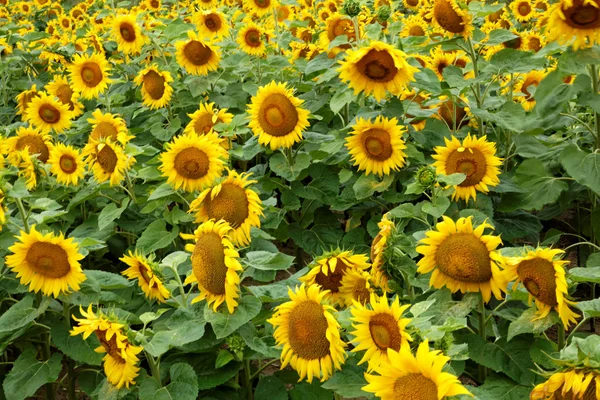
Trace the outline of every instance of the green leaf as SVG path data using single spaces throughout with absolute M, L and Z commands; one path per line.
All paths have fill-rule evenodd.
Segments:
M 318 380 L 313 380 L 312 384 L 304 383 L 299 383 L 294 385 L 294 388 L 289 391 L 289 395 L 291 400 L 332 400 L 333 397 L 332 392 L 322 388 Z
M 166 197 L 176 192 L 170 184 L 166 183 L 163 184 L 159 186 L 154 190 L 152 192 L 148 198 L 148 201 L 150 201 Z
M 600 267 L 592 267 L 594 268 L 589 267 L 585 268 L 581 267 L 576 267 L 578 268 L 573 268 L 568 271 L 568 276 L 575 282 L 583 282 L 600 283 Z
M 215 312 L 207 304 L 204 311 L 204 317 L 206 321 L 210 323 L 217 338 L 220 339 L 230 335 L 241 326 L 249 321 L 257 315 L 258 315 L 262 305 L 261 301 L 257 298 L 253 296 L 245 296 L 240 299 L 240 301 L 233 314 L 230 314 L 224 305 L 221 308 L 221 312 Z
M 600 267 L 600 252 L 596 252 L 598 253 L 594 253 L 589 256 L 586 262 L 586 265 L 589 269 L 590 268 Z
M 218 354 L 215 363 L 215 367 L 216 369 L 220 368 L 224 366 L 234 359 L 234 357 L 232 353 L 227 350 L 223 349 L 221 349 Z
M 517 335 L 528 333 L 540 334 L 552 326 L 558 323 L 558 313 L 552 312 L 544 318 L 538 319 L 536 308 L 529 308 L 522 313 L 516 320 L 510 323 L 509 327 L 507 340 L 509 341 Z
M 311 158 L 308 153 L 300 153 L 296 155 L 293 165 L 289 165 L 285 156 L 281 153 L 276 153 L 269 159 L 269 166 L 273 172 L 279 176 L 289 181 L 293 181 L 297 179 L 301 172 L 310 166 Z
M 122 213 L 126 210 L 129 203 L 129 198 L 125 198 L 120 208 L 115 203 L 111 203 L 104 207 L 100 213 L 98 219 L 98 228 L 101 230 L 107 227 L 111 223 L 120 217 Z
M 5 312 L 0 317 L 0 333 L 15 331 L 27 325 L 33 321 L 42 313 L 47 309 L 50 303 L 50 299 L 45 296 L 39 308 L 33 306 L 35 296 L 29 295 L 13 305 Z
M 341 371 L 336 371 L 331 378 L 322 384 L 322 388 L 331 390 L 345 398 L 373 398 L 372 394 L 363 391 L 362 387 L 368 385 L 364 377 L 364 369 L 351 364 L 346 364 Z
M 585 319 L 600 317 L 600 299 L 593 299 L 595 300 L 584 301 L 576 303 L 576 307 L 583 312 L 583 315 Z
M 198 381 L 194 370 L 188 363 L 177 363 L 172 365 L 169 372 L 170 376 L 170 383 L 164 387 L 160 387 L 155 379 L 145 379 L 140 386 L 139 393 L 139 399 L 144 400 L 193 400 L 197 399 L 199 391 Z
M 278 378 L 274 376 L 268 376 L 261 378 L 255 390 L 255 400 L 287 400 L 288 398 L 287 390 L 285 384 Z
M 529 394 L 531 390 L 531 386 L 527 386 L 518 384 L 512 380 L 496 374 L 492 374 L 487 377 L 484 384 L 478 387 L 469 386 L 469 390 L 474 394 L 478 400 L 521 400 L 529 398 Z
M 373 174 L 369 175 L 362 174 L 357 180 L 353 186 L 354 191 L 357 199 L 359 200 L 364 199 L 371 196 L 376 192 L 382 192 L 389 188 L 392 183 L 394 179 L 394 175 L 387 175 L 381 180 Z
M 28 191 L 26 186 L 27 186 L 26 182 L 23 178 L 19 178 L 12 187 L 6 194 L 6 196 L 12 198 L 17 199 L 21 199 L 29 197 L 30 195 L 29 191 Z
M 434 202 L 424 202 L 422 209 L 424 212 L 437 218 L 441 218 L 445 213 L 450 205 L 450 201 L 447 197 L 439 196 L 434 199 Z
M 247 262 L 248 266 L 261 270 L 285 270 L 292 266 L 294 261 L 295 257 L 287 255 L 283 253 L 273 253 L 266 251 L 254 251 L 246 254 Z
M 170 233 L 166 228 L 166 221 L 159 219 L 149 225 L 137 241 L 136 245 L 137 249 L 141 250 L 145 255 L 168 246 L 179 236 L 179 228 L 175 225 Z
M 488 40 L 484 43 L 489 46 L 494 46 L 514 39 L 518 37 L 518 36 L 511 32 L 507 30 L 503 29 L 497 29 L 490 32 L 488 36 Z
M 338 92 L 334 94 L 330 101 L 330 107 L 333 112 L 337 114 L 345 105 L 351 103 L 355 98 L 353 91 L 349 89 L 338 91 Z
M 441 183 L 445 183 L 446 185 L 453 186 L 458 185 L 463 182 L 466 178 L 466 174 L 460 173 L 454 173 L 450 175 L 445 175 L 441 174 L 437 175 L 437 180 Z
M 95 365 L 101 365 L 103 355 L 94 351 L 100 344 L 95 335 L 90 336 L 84 340 L 82 335 L 71 336 L 69 332 L 69 327 L 62 321 L 56 321 L 51 327 L 51 336 L 53 344 L 62 352 L 75 361 L 86 364 Z
M 165 324 L 170 329 L 161 331 L 155 333 L 150 342 L 144 345 L 144 349 L 150 353 L 153 357 L 158 357 L 165 353 L 172 347 L 179 347 L 197 340 L 204 336 L 206 323 L 202 315 L 197 314 L 191 310 L 187 309 L 178 309 L 168 319 Z
M 411 203 L 404 203 L 394 208 L 388 212 L 393 218 L 413 218 L 415 214 L 415 208 L 413 204 Z
M 560 159 L 561 163 L 569 175 L 581 184 L 591 189 L 596 193 L 600 193 L 600 153 L 588 153 L 579 149 L 574 143 L 564 148 L 560 155 Z
M 34 395 L 43 384 L 56 381 L 62 368 L 61 362 L 62 356 L 60 353 L 53 354 L 49 360 L 39 362 L 36 358 L 36 352 L 33 347 L 29 347 L 18 357 L 9 373 L 4 380 L 3 385 L 4 392 L 7 400 L 23 400 Z
M 123 289 L 131 286 L 133 282 L 120 275 L 112 273 L 99 270 L 84 270 L 84 274 L 88 277 L 92 278 L 100 285 L 101 289 L 112 290 L 119 289 Z

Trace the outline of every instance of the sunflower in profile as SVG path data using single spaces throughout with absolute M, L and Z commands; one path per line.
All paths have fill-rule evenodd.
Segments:
M 406 148 L 402 135 L 406 132 L 406 128 L 398 124 L 396 118 L 390 120 L 379 115 L 374 121 L 366 120 L 359 118 L 353 128 L 353 130 L 346 139 L 346 145 L 352 158 L 351 159 L 358 168 L 359 171 L 366 170 L 366 175 L 373 174 L 382 176 L 398 170 L 405 164 L 406 155 L 403 150 Z
M 497 186 L 500 182 L 498 176 L 500 172 L 499 167 L 502 163 L 502 159 L 495 156 L 496 150 L 495 143 L 486 141 L 486 136 L 479 138 L 469 135 L 461 142 L 453 136 L 451 140 L 444 138 L 445 142 L 445 146 L 438 146 L 434 148 L 436 154 L 431 156 L 435 161 L 433 165 L 436 169 L 438 174 L 450 175 L 456 173 L 462 173 L 466 175 L 465 180 L 455 187 L 455 191 L 453 194 L 453 200 L 459 199 L 463 199 L 468 202 L 470 198 L 476 199 L 476 195 L 477 191 L 484 193 L 489 191 L 488 186 Z
M 302 133 L 309 125 L 308 119 L 309 111 L 301 107 L 303 101 L 293 96 L 293 90 L 283 83 L 272 82 L 259 88 L 255 96 L 251 97 L 251 103 L 247 106 L 250 120 L 249 126 L 261 145 L 268 146 L 273 150 L 291 147 L 302 139 Z
M 16 165 L 18 169 L 18 176 L 24 178 L 26 182 L 26 188 L 30 191 L 34 190 L 37 186 L 39 176 L 45 173 L 44 169 L 40 168 L 39 162 L 36 163 L 37 156 L 31 155 L 28 148 L 24 148 L 26 149 L 15 152 L 15 157 L 18 161 Z
M 518 21 L 522 23 L 526 23 L 535 17 L 536 12 L 532 3 L 531 0 L 519 0 L 510 2 L 510 8 L 515 18 Z
M 74 118 L 83 114 L 84 110 L 83 104 L 79 100 L 79 94 L 72 89 L 67 79 L 61 76 L 56 75 L 53 80 L 46 87 L 47 92 L 58 99 L 63 104 L 68 106 Z
M 372 277 L 368 272 L 360 270 L 350 270 L 343 276 L 339 290 L 340 296 L 340 304 L 350 307 L 356 302 L 363 305 L 369 302 L 371 294 L 375 293 L 374 289 L 371 283 L 372 281 Z
M 261 57 L 266 54 L 266 33 L 263 28 L 251 21 L 246 21 L 244 25 L 238 32 L 236 40 L 242 51 L 250 55 Z
M 207 42 L 203 42 L 191 29 L 188 33 L 189 41 L 178 41 L 175 46 L 176 48 L 176 57 L 178 64 L 184 68 L 189 73 L 193 75 L 208 75 L 208 73 L 217 69 L 221 56 L 217 47 Z
M 449 36 L 460 35 L 466 38 L 471 36 L 473 30 L 472 17 L 468 11 L 469 10 L 464 10 L 457 4 L 456 0 L 435 0 L 432 13 L 434 22 L 446 32 Z
M 166 106 L 170 101 L 173 93 L 173 89 L 170 83 L 174 81 L 171 75 L 168 71 L 160 71 L 157 65 L 154 64 L 140 71 L 134 80 L 134 83 L 141 87 L 143 103 L 145 105 L 152 109 L 158 109 Z
M 170 292 L 164 285 L 156 263 L 136 251 L 134 254 L 130 250 L 129 253 L 118 259 L 130 267 L 120 273 L 131 280 L 137 279 L 139 286 L 149 300 L 155 299 L 160 303 L 164 303 L 166 299 L 170 297 Z
M 118 46 L 118 50 L 127 55 L 132 55 L 139 54 L 147 40 L 136 21 L 136 16 L 128 14 L 129 15 L 120 15 L 115 17 L 112 22 L 112 38 L 114 38 Z
M 78 247 L 73 238 L 66 239 L 63 234 L 56 235 L 52 232 L 44 235 L 38 231 L 33 225 L 29 233 L 22 231 L 17 238 L 18 242 L 9 248 L 13 254 L 6 256 L 6 265 L 15 272 L 23 285 L 29 285 L 29 290 L 36 293 L 40 291 L 45 295 L 57 297 L 62 293 L 68 293 L 72 290 L 76 291 L 80 290 L 80 285 L 86 278 L 81 268 L 79 261 L 85 257 L 78 252 Z
M 229 313 L 233 313 L 238 304 L 237 300 L 240 295 L 240 273 L 243 269 L 239 261 L 239 254 L 229 237 L 232 227 L 226 222 L 222 220 L 217 221 L 211 220 L 203 223 L 197 228 L 193 235 L 187 234 L 180 234 L 184 240 L 194 240 L 195 244 L 186 244 L 185 249 L 191 253 L 192 274 L 187 277 L 184 284 L 197 283 L 200 293 L 197 297 L 192 300 L 192 304 L 205 299 L 215 312 L 221 304 L 225 302 Z
M 50 154 L 48 162 L 51 166 L 50 171 L 56 178 L 60 184 L 76 186 L 81 178 L 83 180 L 85 173 L 85 163 L 82 155 L 79 149 L 59 143 L 55 146 Z
M 388 246 L 388 242 L 392 234 L 395 227 L 394 222 L 389 219 L 386 213 L 378 224 L 379 230 L 371 245 L 370 257 L 372 265 L 371 273 L 375 285 L 381 288 L 386 292 L 390 291 L 388 284 L 390 278 L 386 271 L 384 266 L 385 262 L 384 254 Z
M 526 111 L 530 111 L 536 106 L 536 101 L 534 97 L 530 92 L 531 88 L 537 87 L 546 75 L 546 71 L 536 70 L 531 70 L 533 71 L 517 75 L 513 91 L 514 100 L 519 101 L 525 110 Z
M 243 0 L 243 5 L 245 10 L 247 10 L 250 14 L 254 14 L 260 17 L 269 13 L 271 13 L 273 8 L 279 7 L 279 2 L 276 0 Z
M 229 25 L 223 13 L 216 10 L 207 10 L 194 14 L 193 17 L 194 21 L 199 33 L 204 37 L 210 39 L 224 37 L 228 35 L 229 29 Z
M 228 113 L 226 108 L 218 110 L 214 107 L 214 103 L 200 103 L 198 110 L 191 114 L 188 114 L 191 120 L 184 129 L 184 134 L 188 135 L 191 134 L 203 135 L 207 134 L 213 130 L 216 124 L 222 123 L 223 124 L 230 124 L 233 118 L 233 114 Z
M 31 89 L 23 91 L 16 97 L 17 105 L 17 110 L 16 115 L 21 115 L 23 120 L 26 120 L 27 111 L 31 102 L 33 98 L 39 97 L 40 93 L 37 89 L 35 83 L 31 88 Z
M 321 291 L 319 287 L 314 285 L 309 287 L 302 285 L 294 291 L 288 287 L 289 301 L 278 306 L 272 318 L 267 321 L 275 328 L 274 337 L 278 345 L 283 345 L 281 357 L 282 369 L 289 365 L 298 372 L 300 381 L 306 378 L 310 383 L 315 378 L 325 381 L 331 377 L 335 369 L 341 370 L 341 366 L 345 361 L 346 354 L 344 349 L 345 345 L 340 336 L 340 326 L 332 314 L 336 311 L 325 303 L 326 291 Z
M 77 54 L 74 55 L 72 64 L 69 67 L 70 81 L 74 90 L 81 93 L 82 99 L 91 99 L 96 98 L 107 89 L 108 85 L 111 81 L 109 77 L 109 66 L 104 56 L 98 53 L 94 53 L 90 56 Z
M 430 351 L 428 341 L 423 341 L 419 346 L 415 355 L 411 354 L 410 346 L 401 346 L 399 352 L 392 349 L 388 350 L 388 357 L 390 362 L 384 362 L 373 370 L 380 375 L 364 373 L 368 384 L 362 390 L 373 393 L 382 400 L 411 399 L 434 400 L 441 400 L 462 394 L 471 395 L 468 391 L 460 382 L 456 376 L 446 372 L 441 371 L 451 358 L 443 355 L 439 350 Z
M 425 36 L 427 31 L 427 23 L 418 15 L 412 15 L 403 20 L 404 25 L 400 34 L 401 37 L 418 37 Z
M 586 368 L 574 368 L 570 367 L 559 372 L 555 372 L 544 382 L 536 386 L 532 391 L 530 395 L 530 400 L 565 400 L 572 399 L 589 400 L 600 399 L 600 375 L 597 371 Z
M 116 186 L 120 184 L 125 177 L 126 171 L 136 162 L 133 157 L 129 159 L 123 148 L 119 145 L 107 139 L 100 139 L 102 140 L 88 142 L 83 151 L 83 155 L 88 166 L 92 171 L 97 182 L 102 183 L 109 181 L 111 186 Z
M 129 134 L 128 129 L 123 118 L 116 114 L 107 113 L 103 113 L 100 109 L 96 109 L 92 114 L 92 118 L 90 118 L 86 121 L 93 126 L 88 139 L 90 142 L 94 141 L 109 140 L 115 143 L 120 143 L 121 145 L 125 145 L 134 137 Z
M 568 300 L 568 284 L 565 277 L 565 267 L 570 261 L 559 259 L 565 252 L 559 249 L 537 248 L 520 257 L 507 258 L 507 266 L 504 272 L 507 281 L 515 281 L 514 290 L 521 282 L 530 295 L 529 302 L 534 298 L 538 313 L 537 320 L 546 317 L 552 309 L 556 310 L 566 330 L 571 322 L 575 322 L 578 315 L 568 307 L 576 303 Z
M 368 46 L 355 50 L 348 50 L 344 61 L 340 61 L 341 66 L 338 70 L 342 81 L 348 81 L 350 88 L 354 89 L 355 96 L 363 90 L 366 96 L 373 94 L 377 101 L 384 99 L 387 91 L 393 95 L 400 95 L 409 83 L 414 80 L 413 76 L 418 70 L 407 62 L 405 53 L 388 44 L 373 40 Z
M 326 253 L 314 259 L 310 266 L 309 272 L 299 280 L 309 286 L 319 285 L 326 292 L 325 297 L 334 305 L 343 303 L 340 297 L 340 292 L 343 277 L 352 270 L 363 270 L 368 269 L 370 265 L 366 256 L 362 254 L 354 254 L 350 251 L 342 251 L 338 249 L 332 252 Z
M 575 51 L 580 48 L 590 47 L 596 44 L 600 43 L 600 0 L 562 0 L 550 7 L 546 35 L 549 41 L 557 41 L 563 45 L 571 45 Z
M 68 106 L 59 101 L 54 97 L 43 92 L 37 97 L 32 99 L 27 110 L 26 118 L 31 124 L 42 132 L 47 133 L 53 130 L 57 133 L 61 133 L 65 130 L 70 128 L 73 115 Z
M 48 162 L 53 146 L 50 135 L 47 133 L 43 133 L 39 130 L 31 127 L 19 127 L 15 136 L 5 139 L 5 144 L 8 161 L 13 165 L 17 166 L 19 162 L 19 158 L 16 152 L 24 150 L 28 150 L 29 154 L 37 154 L 37 158 L 43 163 Z

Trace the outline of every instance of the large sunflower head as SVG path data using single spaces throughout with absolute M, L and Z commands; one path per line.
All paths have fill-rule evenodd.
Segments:
M 338 70 L 340 74 L 340 80 L 348 81 L 355 94 L 364 91 L 365 95 L 372 95 L 379 101 L 386 97 L 386 92 L 399 96 L 409 83 L 414 80 L 413 76 L 418 70 L 407 62 L 405 53 L 388 44 L 374 40 L 368 46 L 348 51 L 344 60 L 340 62 L 341 66 Z
M 142 33 L 140 26 L 137 24 L 135 15 L 130 14 L 126 15 L 120 15 L 115 17 L 112 22 L 112 36 L 118 44 L 118 50 L 123 52 L 124 54 L 129 55 L 139 54 L 147 39 Z
M 29 154 L 37 154 L 37 158 L 43 163 L 48 162 L 53 146 L 50 135 L 47 133 L 43 133 L 37 129 L 30 127 L 20 127 L 14 136 L 5 140 L 6 154 L 7 152 L 9 162 L 13 165 L 17 166 L 19 163 L 18 151 L 27 150 Z
M 386 292 L 390 290 L 388 285 L 389 277 L 384 267 L 385 259 L 384 254 L 388 246 L 388 242 L 393 232 L 395 226 L 394 222 L 389 219 L 386 213 L 378 224 L 379 230 L 371 245 L 370 257 L 372 264 L 372 268 L 371 272 L 375 285 L 381 288 Z
M 88 143 L 83 150 L 83 154 L 89 167 L 92 171 L 97 182 L 101 183 L 109 181 L 111 186 L 119 185 L 123 180 L 127 171 L 136 161 L 133 157 L 129 158 L 122 146 L 107 139 L 102 139 L 98 141 L 93 140 Z
M 206 10 L 201 12 L 194 14 L 193 18 L 199 33 L 206 38 L 218 38 L 227 36 L 229 31 L 229 24 L 224 14 L 216 10 Z
M 238 32 L 236 40 L 242 51 L 248 54 L 260 57 L 265 56 L 267 39 L 265 30 L 260 26 L 251 21 L 246 21 L 244 25 Z
M 334 368 L 340 370 L 345 360 L 346 354 L 344 349 L 345 345 L 340 337 L 340 326 L 333 316 L 334 309 L 324 302 L 327 291 L 321 291 L 319 287 L 314 285 L 309 287 L 302 285 L 293 292 L 292 288 L 287 291 L 291 300 L 278 306 L 272 318 L 267 321 L 275 327 L 274 337 L 278 345 L 283 345 L 281 357 L 282 369 L 289 364 L 299 373 L 299 382 L 305 378 L 310 382 L 315 378 L 325 381 L 332 376 Z
M 43 234 L 37 231 L 36 227 L 32 225 L 30 233 L 22 231 L 17 238 L 18 242 L 9 248 L 13 254 L 6 256 L 6 265 L 15 272 L 23 285 L 29 285 L 29 290 L 36 293 L 40 291 L 45 295 L 51 295 L 56 298 L 62 293 L 68 293 L 72 290 L 78 291 L 82 282 L 86 279 L 79 262 L 84 256 L 78 252 L 78 247 L 73 238 L 65 239 L 64 234 L 56 235 L 52 233 Z
M 301 107 L 303 101 L 293 96 L 293 90 L 285 84 L 273 82 L 259 88 L 255 96 L 251 97 L 251 104 L 247 105 L 250 121 L 249 126 L 261 145 L 270 146 L 273 151 L 279 148 L 288 148 L 302 139 L 302 133 L 309 125 L 308 119 L 309 111 Z
M 553 5 L 549 12 L 550 14 L 547 25 L 547 33 L 548 40 L 556 40 L 561 44 L 572 45 L 574 50 L 585 47 L 590 47 L 596 44 L 600 43 L 600 2 L 597 0 L 562 0 Z
M 369 302 L 371 294 L 375 292 L 372 286 L 372 277 L 370 273 L 362 270 L 358 270 L 350 269 L 342 278 L 339 289 L 340 297 L 340 303 L 348 307 L 352 306 L 356 302 L 363 305 Z
M 229 235 L 232 229 L 230 225 L 222 219 L 217 222 L 211 220 L 203 223 L 197 228 L 193 235 L 181 234 L 182 239 L 194 240 L 195 244 L 186 244 L 185 249 L 192 253 L 191 259 L 192 265 L 192 274 L 187 277 L 184 284 L 197 283 L 200 293 L 192 302 L 193 303 L 206 299 L 207 303 L 212 305 L 214 312 L 224 301 L 230 314 L 234 312 L 239 296 L 240 273 L 243 269 L 239 261 L 239 253 L 231 241 Z
M 73 59 L 73 63 L 69 66 L 70 80 L 74 90 L 81 93 L 81 98 L 88 99 L 98 98 L 99 94 L 104 92 L 111 81 L 109 78 L 109 66 L 107 60 L 100 54 L 94 52 L 91 56 L 76 54 Z
M 168 71 L 163 71 L 159 70 L 157 65 L 153 64 L 139 72 L 134 81 L 137 85 L 141 85 L 143 103 L 152 109 L 158 109 L 166 106 L 170 101 L 173 93 L 173 89 L 170 83 L 174 81 L 171 75 Z
M 566 400 L 570 399 L 589 400 L 595 400 L 600 398 L 600 374 L 596 371 L 585 368 L 569 368 L 559 372 L 555 372 L 544 382 L 536 386 L 532 391 L 530 395 L 530 400 Z
M 443 29 L 450 36 L 459 35 L 465 37 L 469 37 L 473 32 L 472 17 L 468 11 L 469 10 L 463 10 L 456 2 L 456 0 L 435 0 L 432 13 L 434 22 Z
M 208 75 L 208 73 L 217 69 L 221 57 L 218 49 L 215 45 L 202 41 L 195 32 L 189 30 L 188 35 L 189 41 L 178 41 L 175 46 L 176 48 L 176 57 L 178 64 L 184 68 L 189 73 L 193 75 Z
M 500 172 L 498 167 L 502 164 L 502 159 L 495 156 L 496 150 L 495 143 L 487 141 L 485 136 L 478 138 L 469 135 L 461 142 L 452 135 L 451 141 L 445 138 L 445 146 L 439 146 L 434 149 L 437 153 L 431 157 L 436 161 L 433 165 L 436 169 L 438 174 L 450 175 L 456 173 L 462 173 L 466 175 L 465 180 L 455 187 L 455 191 L 453 195 L 453 199 L 463 199 L 467 201 L 472 197 L 475 201 L 477 191 L 484 193 L 489 191 L 488 186 L 497 186 L 500 182 L 498 176 Z
M 32 99 L 27 110 L 26 116 L 28 121 L 42 132 L 45 133 L 52 131 L 59 133 L 71 127 L 71 120 L 74 114 L 69 110 L 69 106 L 64 104 L 54 97 L 43 92 L 39 96 Z
M 415 355 L 411 354 L 410 346 L 401 346 L 399 352 L 389 349 L 388 354 L 390 362 L 384 362 L 373 370 L 380 375 L 364 374 L 368 384 L 362 390 L 373 393 L 383 400 L 410 399 L 429 400 L 439 400 L 462 394 L 471 395 L 468 391 L 460 382 L 457 377 L 442 370 L 450 359 L 437 350 L 431 352 L 427 341 L 423 341 L 419 346 Z
M 214 103 L 200 103 L 199 108 L 192 114 L 187 115 L 192 119 L 185 128 L 184 134 L 196 134 L 200 136 L 210 133 L 214 129 L 215 125 L 220 123 L 227 124 L 231 123 L 233 118 L 233 114 L 227 112 L 227 108 L 217 109 L 214 107 Z
M 96 109 L 92 114 L 92 118 L 90 118 L 86 121 L 93 126 L 92 127 L 88 140 L 89 142 L 105 140 L 125 145 L 134 137 L 129 134 L 127 126 L 123 118 L 116 114 L 107 113 L 103 113 L 100 109 Z
M 137 251 L 134 253 L 130 252 L 119 259 L 130 267 L 120 273 L 130 280 L 137 279 L 139 286 L 149 300 L 155 299 L 160 303 L 164 303 L 166 299 L 170 297 L 170 292 L 164 285 L 158 266 L 153 260 L 141 255 Z
M 81 178 L 83 180 L 85 173 L 85 163 L 80 150 L 70 146 L 59 143 L 52 149 L 48 162 L 51 165 L 50 172 L 55 175 L 58 182 L 65 185 L 71 185 L 76 186 Z
M 485 302 L 489 302 L 492 292 L 497 299 L 502 299 L 502 291 L 506 291 L 507 282 L 502 274 L 500 267 L 505 259 L 495 250 L 501 243 L 500 236 L 484 235 L 485 228 L 491 228 L 490 224 L 484 223 L 474 228 L 472 222 L 472 217 L 460 218 L 455 222 L 444 215 L 443 221 L 436 224 L 436 229 L 426 232 L 426 238 L 422 239 L 415 250 L 424 256 L 418 263 L 418 272 L 423 274 L 431 272 L 430 285 L 438 289 L 446 286 L 453 292 L 481 292 Z
M 47 92 L 58 99 L 63 104 L 67 105 L 72 113 L 72 117 L 77 117 L 83 114 L 84 108 L 82 103 L 78 101 L 80 94 L 74 91 L 66 78 L 62 76 L 56 75 L 53 80 L 46 87 Z
M 16 97 L 17 105 L 17 110 L 16 115 L 22 115 L 22 117 L 25 121 L 28 109 L 32 99 L 38 97 L 40 94 L 36 87 L 36 85 L 32 85 L 31 89 L 23 91 Z

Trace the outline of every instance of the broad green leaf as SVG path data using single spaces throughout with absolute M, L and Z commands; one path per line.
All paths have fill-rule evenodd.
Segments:
M 255 400 L 288 400 L 288 395 L 287 390 L 285 384 L 278 378 L 274 376 L 266 376 L 261 378 L 255 390 L 254 396 Z
M 119 208 L 115 203 L 111 203 L 104 207 L 100 213 L 98 219 L 98 228 L 101 230 L 107 227 L 111 223 L 120 217 L 122 213 L 126 210 L 129 203 L 129 198 L 126 198 L 123 202 Z
M 169 318 L 165 324 L 169 329 L 156 332 L 148 344 L 144 344 L 144 349 L 150 353 L 153 357 L 158 357 L 165 353 L 172 347 L 179 347 L 197 340 L 203 337 L 205 332 L 205 322 L 201 314 L 199 315 L 188 309 L 178 309 Z
M 450 175 L 445 175 L 441 174 L 437 175 L 437 180 L 441 183 L 451 186 L 459 185 L 461 183 L 466 179 L 466 174 L 460 173 L 454 173 Z
M 289 181 L 294 181 L 299 177 L 300 173 L 310 166 L 311 156 L 307 153 L 300 153 L 296 155 L 292 165 L 288 164 L 288 161 L 282 153 L 277 153 L 272 155 L 269 161 L 269 165 L 272 171 L 279 176 Z
M 136 248 L 144 252 L 145 255 L 168 246 L 179 236 L 179 228 L 175 225 L 170 233 L 166 228 L 166 221 L 159 219 L 149 225 L 137 241 Z
M 22 178 L 21 178 L 16 181 L 12 187 L 6 194 L 6 196 L 12 198 L 17 199 L 21 199 L 29 197 L 30 195 L 29 191 L 28 191 L 26 185 L 27 187 L 26 181 Z
M 33 307 L 34 300 L 34 296 L 28 295 L 18 302 L 14 304 L 5 312 L 0 317 L 0 333 L 15 331 L 27 325 L 33 321 L 42 313 L 47 309 L 50 303 L 50 299 L 46 296 L 39 307 Z
M 150 195 L 147 200 L 150 201 L 166 197 L 176 192 L 170 184 L 166 183 L 164 183 L 156 188 Z
M 518 36 L 511 32 L 507 30 L 503 29 L 495 29 L 489 33 L 488 38 L 484 45 L 493 46 L 518 38 Z
M 238 300 L 240 301 L 233 314 L 230 314 L 224 304 L 222 306 L 218 312 L 214 312 L 211 307 L 207 305 L 204 311 L 205 320 L 210 323 L 217 338 L 220 339 L 228 336 L 241 326 L 249 321 L 259 313 L 262 304 L 260 300 L 253 296 L 245 296 Z
M 411 203 L 404 203 L 394 208 L 388 212 L 392 217 L 397 218 L 413 218 L 415 214 L 415 208 L 413 204 Z
M 528 333 L 540 334 L 552 326 L 559 322 L 558 313 L 552 312 L 544 318 L 539 319 L 535 308 L 529 308 L 522 313 L 516 320 L 510 323 L 509 327 L 507 340 L 509 341 L 517 335 Z
M 273 253 L 266 251 L 254 251 L 246 254 L 247 262 L 248 266 L 261 270 L 285 270 L 292 266 L 295 257 L 287 255 L 283 253 Z
M 54 353 L 49 360 L 43 361 L 37 361 L 35 347 L 29 347 L 18 357 L 7 376 L 4 380 L 3 385 L 4 393 L 7 400 L 23 400 L 34 395 L 43 384 L 56 381 L 62 368 L 61 362 L 62 356 L 60 353 Z
M 228 350 L 222 349 L 218 352 L 218 354 L 215 363 L 215 368 L 220 368 L 224 366 L 234 359 L 234 355 L 230 352 Z
M 571 144 L 564 149 L 560 155 L 560 159 L 561 163 L 570 176 L 574 178 L 578 182 L 583 185 L 588 187 L 598 194 L 600 194 L 600 153 L 588 153 L 578 148 L 576 144 Z
M 322 384 L 322 388 L 331 390 L 345 398 L 373 398 L 373 394 L 362 391 L 362 387 L 367 385 L 364 375 L 365 369 L 358 366 L 346 363 L 341 371 L 336 371 L 331 378 Z
M 532 387 L 530 386 L 521 385 L 510 379 L 497 374 L 490 374 L 483 385 L 477 387 L 469 386 L 468 389 L 475 395 L 478 400 L 521 400 L 529 398 Z
M 75 361 L 86 364 L 95 365 L 101 365 L 101 362 L 104 355 L 93 350 L 101 345 L 94 334 L 84 340 L 82 335 L 72 336 L 69 334 L 70 329 L 63 321 L 57 320 L 51 327 L 51 333 L 52 343 L 62 352 Z
M 435 217 L 436 218 L 441 218 L 445 213 L 450 205 L 450 201 L 447 197 L 439 196 L 432 202 L 425 202 L 422 207 L 422 210 L 426 213 Z
M 590 255 L 587 260 L 586 265 L 589 268 L 600 267 L 600 252 L 598 252 Z
M 345 89 L 334 94 L 330 101 L 330 107 L 333 112 L 337 114 L 345 105 L 351 103 L 355 99 L 355 95 L 351 89 Z
M 333 400 L 333 394 L 332 392 L 321 387 L 321 385 L 317 380 L 313 380 L 312 384 L 306 383 L 298 383 L 294 385 L 294 388 L 289 391 L 289 395 L 291 400 Z
M 589 267 L 585 268 L 581 267 L 576 267 L 578 268 L 573 268 L 568 271 L 568 275 L 573 281 L 578 282 L 583 282 L 600 283 L 600 267 Z
M 197 377 L 193 368 L 188 363 L 176 363 L 171 366 L 169 371 L 170 379 L 170 383 L 166 386 L 160 388 L 155 379 L 146 378 L 139 387 L 139 400 L 194 400 L 198 398 L 199 389 Z
M 584 301 L 576 303 L 576 307 L 583 312 L 584 318 L 593 318 L 600 317 L 600 299 L 593 299 L 595 300 Z
M 99 270 L 84 270 L 84 272 L 87 277 L 91 277 L 100 285 L 101 289 L 111 290 L 127 288 L 133 284 L 133 282 L 120 275 L 112 273 Z
M 382 192 L 388 189 L 392 183 L 394 179 L 394 175 L 387 175 L 381 180 L 373 174 L 369 175 L 362 174 L 357 180 L 353 186 L 354 191 L 357 199 L 359 200 L 364 199 L 372 195 L 377 192 Z

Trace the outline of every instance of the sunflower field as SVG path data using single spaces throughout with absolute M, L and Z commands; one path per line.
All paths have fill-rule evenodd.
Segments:
M 46 399 L 239 400 L 468 400 L 600 400 L 600 227 L 600 0 L 519 0 L 513 1 L 405 0 L 0 0 L 0 400 Z

